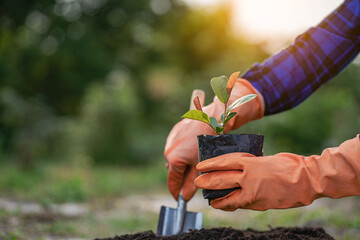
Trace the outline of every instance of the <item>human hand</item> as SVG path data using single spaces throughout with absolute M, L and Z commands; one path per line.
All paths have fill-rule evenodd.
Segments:
M 360 144 L 359 135 L 356 138 L 346 141 L 338 147 L 325 149 L 321 155 L 315 155 L 307 157 L 288 153 L 282 153 L 271 156 L 261 157 L 256 157 L 247 153 L 233 153 L 219 156 L 202 162 L 197 165 L 197 170 L 206 173 L 198 177 L 195 181 L 196 186 L 200 188 L 213 190 L 240 187 L 242 189 L 236 190 L 224 197 L 212 200 L 210 203 L 212 207 L 228 211 L 233 211 L 239 208 L 251 209 L 255 210 L 280 209 L 296 207 L 307 205 L 313 202 L 316 198 L 325 197 L 337 198 L 355 195 L 360 195 Z

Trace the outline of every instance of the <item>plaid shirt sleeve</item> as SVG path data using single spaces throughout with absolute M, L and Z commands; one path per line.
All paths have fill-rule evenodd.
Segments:
M 265 115 L 269 115 L 287 110 L 296 106 L 306 99 L 318 88 L 336 75 L 346 67 L 356 56 L 360 50 L 360 0 L 347 0 L 320 23 L 318 26 L 311 28 L 296 38 L 293 44 L 276 54 L 270 57 L 260 64 L 254 64 L 242 77 L 250 81 L 255 88 L 263 95 L 265 103 Z

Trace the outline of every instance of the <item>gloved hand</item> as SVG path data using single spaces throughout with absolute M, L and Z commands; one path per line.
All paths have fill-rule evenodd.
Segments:
M 168 174 L 168 186 L 169 190 L 175 199 L 177 200 L 182 187 L 183 189 L 183 198 L 187 201 L 193 197 L 197 188 L 194 184 L 194 180 L 198 176 L 198 172 L 195 167 L 198 162 L 198 148 L 197 135 L 216 135 L 215 131 L 205 123 L 193 120 L 185 119 L 175 125 L 168 136 L 166 143 L 164 155 L 167 162 Z M 238 78 L 231 93 L 228 105 L 237 99 L 248 94 L 257 94 L 258 96 L 253 100 L 233 110 L 239 114 L 231 119 L 227 124 L 225 131 L 226 132 L 239 127 L 249 121 L 262 118 L 264 114 L 264 106 L 261 94 L 246 80 Z M 216 96 L 211 104 L 203 108 L 203 111 L 209 115 L 214 117 L 220 120 L 220 116 L 224 111 L 224 106 Z M 185 172 L 187 172 L 186 178 L 184 181 Z
M 201 162 L 197 166 L 197 170 L 201 172 L 209 172 L 198 177 L 195 181 L 197 187 L 205 189 L 226 189 L 236 187 L 243 188 L 235 191 L 222 198 L 212 200 L 210 203 L 212 207 L 223 210 L 232 211 L 239 208 L 243 208 L 263 211 L 269 209 L 282 209 L 307 205 L 311 203 L 317 198 L 324 197 L 337 198 L 356 195 L 360 195 L 360 134 L 355 138 L 344 142 L 338 147 L 325 149 L 320 156 L 316 155 L 306 157 L 288 153 L 282 153 L 271 156 L 261 157 L 256 157 L 250 154 L 244 153 L 233 153 L 224 155 Z

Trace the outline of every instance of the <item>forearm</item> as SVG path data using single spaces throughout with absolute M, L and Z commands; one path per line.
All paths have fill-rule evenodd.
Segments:
M 263 63 L 253 65 L 242 77 L 248 80 L 263 96 L 265 104 L 265 115 L 277 113 L 294 107 L 303 101 L 322 85 L 340 72 L 353 60 L 360 50 L 360 0 L 347 0 L 338 8 L 321 22 L 318 26 L 311 28 L 300 36 L 296 38 L 295 42 L 287 48 L 265 60 Z

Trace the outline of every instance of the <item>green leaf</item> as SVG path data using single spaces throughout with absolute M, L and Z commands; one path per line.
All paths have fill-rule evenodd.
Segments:
M 201 121 L 209 124 L 210 122 L 209 116 L 205 113 L 201 111 L 197 110 L 191 110 L 187 112 L 181 117 L 183 118 L 185 118 Z
M 224 112 L 221 116 L 221 122 L 224 122 Z
M 235 116 L 236 116 L 237 113 L 235 112 L 230 112 L 232 113 L 228 113 L 230 114 L 228 115 L 223 123 L 224 127 L 225 125 L 229 120 Z
M 210 83 L 213 90 L 215 94 L 219 99 L 221 102 L 225 104 L 228 100 L 229 96 L 226 89 L 227 83 L 228 80 L 226 76 L 219 76 L 221 77 L 216 77 L 211 79 Z
M 219 135 L 223 132 L 224 128 L 222 127 L 216 127 L 216 131 L 218 135 L 219 133 Z
M 217 120 L 215 119 L 217 118 L 211 117 L 210 118 L 210 124 L 213 128 L 215 131 L 218 126 L 219 128 L 219 124 Z
M 228 113 L 232 110 L 249 101 L 253 99 L 258 95 L 254 94 L 248 94 L 250 95 L 246 95 L 236 100 L 227 108 L 226 113 Z

